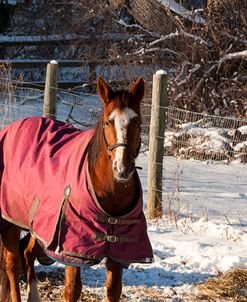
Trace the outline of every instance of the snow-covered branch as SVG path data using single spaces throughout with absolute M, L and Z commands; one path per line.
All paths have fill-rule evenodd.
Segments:
M 158 33 L 152 32 L 144 28 L 138 24 L 130 24 L 130 25 L 125 22 L 123 21 L 125 20 L 119 19 L 121 20 L 116 20 L 117 23 L 127 28 L 132 29 L 138 29 L 149 35 L 153 37 L 159 37 Z
M 176 31 L 167 35 L 163 36 L 160 37 L 160 38 L 153 41 L 148 44 L 149 47 L 151 47 L 157 44 L 165 41 L 168 40 L 172 39 L 179 36 L 183 36 L 187 38 L 193 39 L 194 41 L 204 45 L 208 47 L 210 47 L 211 44 L 207 42 L 199 36 L 188 33 L 181 29 L 178 31 Z
M 165 48 L 158 47 L 155 47 L 151 48 L 147 48 L 149 49 L 142 48 L 132 53 L 133 54 L 135 55 L 144 54 L 155 52 L 160 52 L 158 53 L 165 52 L 176 56 L 180 56 L 180 54 L 179 53 L 172 50 L 173 49 Z
M 223 63 L 228 60 L 235 59 L 247 59 L 247 50 L 243 50 L 245 51 L 236 52 L 227 54 L 221 58 L 218 62 L 219 67 L 222 63 Z
M 161 36 L 161 37 L 151 42 L 150 42 L 148 46 L 151 47 L 157 44 L 173 38 L 178 36 L 179 34 L 177 30 L 176 32 L 172 33 L 169 34 L 165 36 Z

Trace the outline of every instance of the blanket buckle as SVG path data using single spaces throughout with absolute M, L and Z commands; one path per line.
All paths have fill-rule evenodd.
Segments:
M 118 220 L 118 219 L 110 217 L 110 219 L 109 217 L 107 222 L 110 224 L 114 224 L 113 225 L 117 224 Z
M 117 242 L 117 237 L 112 235 L 108 235 L 107 237 L 106 235 L 106 239 L 107 241 L 112 243 Z

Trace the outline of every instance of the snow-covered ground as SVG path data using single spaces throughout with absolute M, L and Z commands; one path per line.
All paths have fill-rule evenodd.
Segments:
M 233 267 L 238 267 L 247 268 L 247 234 L 240 231 L 224 225 L 218 225 L 211 222 L 206 222 L 202 219 L 194 223 L 182 220 L 178 222 L 178 229 L 172 224 L 164 220 L 149 222 L 149 235 L 154 249 L 155 261 L 153 264 L 145 265 L 134 264 L 128 270 L 124 270 L 123 282 L 124 286 L 123 291 L 126 301 L 140 302 L 149 301 L 178 301 L 190 301 L 188 294 L 194 292 L 193 285 L 202 281 L 209 277 L 225 271 Z M 82 272 L 82 276 L 84 287 L 90 291 L 97 294 L 102 297 L 104 293 L 103 287 L 105 280 L 105 276 L 104 263 L 90 268 L 85 268 Z M 160 299 L 158 300 L 149 297 L 155 294 Z M 55 264 L 53 269 L 57 269 Z
M 170 156 L 164 158 L 164 175 L 163 182 L 164 194 L 163 198 L 164 200 L 163 207 L 168 213 L 170 206 L 175 216 L 175 212 L 179 218 L 184 217 L 198 218 L 203 217 L 218 223 L 227 223 L 234 224 L 240 227 L 247 229 L 247 186 L 246 182 L 247 176 L 246 164 L 241 164 L 236 162 L 232 162 L 228 164 L 210 161 L 188 160 L 184 160 Z M 145 175 L 142 176 L 145 180 Z

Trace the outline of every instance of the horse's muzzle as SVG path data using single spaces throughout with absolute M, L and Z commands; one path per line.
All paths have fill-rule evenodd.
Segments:
M 118 182 L 126 182 L 130 179 L 133 174 L 135 170 L 135 162 L 132 162 L 128 164 L 127 167 L 122 166 L 118 165 L 115 165 L 113 169 L 114 175 L 115 180 Z

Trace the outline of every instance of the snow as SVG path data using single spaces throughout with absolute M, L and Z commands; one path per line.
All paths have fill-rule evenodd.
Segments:
M 247 268 L 247 234 L 242 233 L 229 226 L 226 233 L 226 226 L 220 225 L 205 221 L 202 219 L 196 222 L 186 221 L 182 220 L 178 222 L 178 229 L 171 223 L 165 220 L 155 221 L 149 221 L 149 234 L 153 247 L 155 258 L 155 262 L 147 265 L 133 264 L 128 270 L 124 270 L 123 279 L 123 294 L 128 297 L 128 301 L 153 301 L 146 299 L 145 295 L 140 295 L 140 288 L 144 287 L 150 292 L 159 292 L 162 297 L 170 296 L 174 298 L 161 301 L 178 301 L 174 299 L 180 298 L 180 301 L 191 301 L 186 296 L 194 291 L 193 284 L 199 283 L 210 277 L 226 271 L 233 267 L 238 267 Z M 105 278 L 104 262 L 91 268 L 85 267 L 82 272 L 82 276 L 84 287 L 92 292 L 96 292 L 102 296 Z
M 158 70 L 157 72 L 156 70 L 156 75 L 167 75 L 167 72 L 164 70 Z
M 208 152 L 214 151 L 215 152 L 220 152 L 224 153 L 225 151 L 225 145 L 228 141 L 228 139 L 223 136 L 224 134 L 224 130 L 222 129 L 210 128 L 204 128 L 190 123 L 188 124 L 182 124 L 180 128 L 181 128 L 182 132 L 186 131 L 191 134 L 190 143 L 191 146 L 196 146 L 196 149 L 202 149 L 207 151 Z M 179 136 L 180 132 L 178 132 Z
M 185 123 L 178 126 L 178 130 L 171 129 L 165 132 L 165 149 L 170 154 L 174 154 L 181 158 L 204 158 L 208 157 L 223 161 L 223 158 L 226 163 L 233 162 L 246 163 L 247 137 L 247 126 L 242 126 L 236 129 L 230 128 L 222 128 L 212 127 L 211 122 L 202 119 L 193 123 Z
M 235 231 L 232 227 L 228 229 L 229 234 L 234 234 L 233 239 L 226 237 L 220 232 L 213 232 L 225 227 L 201 220 L 194 223 L 188 222 L 189 226 L 193 228 L 185 230 L 183 225 L 188 223 L 184 221 L 179 222 L 177 230 L 172 223 L 161 220 L 157 222 L 149 222 L 149 235 L 153 246 L 155 258 L 155 262 L 151 264 L 146 265 L 132 264 L 128 270 L 124 270 L 123 279 L 123 294 L 129 299 L 126 301 L 137 301 L 141 302 L 153 300 L 147 300 L 148 294 L 143 293 L 141 296 L 139 291 L 144 288 L 150 292 L 158 292 L 164 299 L 159 301 L 181 301 L 190 301 L 187 296 L 194 291 L 193 284 L 199 283 L 210 277 L 226 271 L 233 267 L 238 267 L 247 268 L 247 257 L 246 252 L 247 248 L 246 239 L 246 235 L 239 233 L 237 238 L 235 238 Z M 104 263 L 89 268 L 85 267 L 82 271 L 82 276 L 84 288 L 97 293 L 102 296 L 105 279 L 105 274 Z M 44 270 L 44 267 L 39 266 L 38 270 Z M 165 300 L 166 296 L 173 297 Z M 57 269 L 55 264 L 52 269 Z
M 185 8 L 185 7 L 178 3 L 174 0 L 159 0 L 160 3 L 170 9 L 170 10 L 183 17 L 186 19 L 192 20 L 192 17 L 193 13 Z M 204 19 L 199 15 L 195 15 L 194 18 L 195 22 L 203 25 L 206 23 Z
M 246 125 L 244 126 L 238 128 L 238 129 L 242 135 L 247 134 L 247 126 Z
M 58 63 L 58 61 L 56 60 L 52 60 L 51 59 L 50 64 L 54 64 L 57 65 Z

